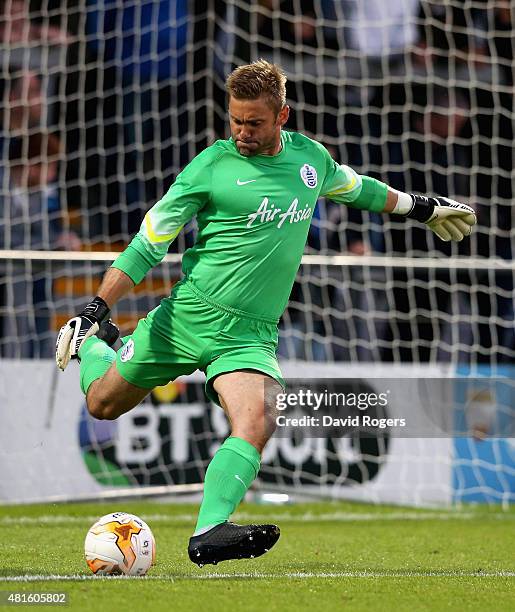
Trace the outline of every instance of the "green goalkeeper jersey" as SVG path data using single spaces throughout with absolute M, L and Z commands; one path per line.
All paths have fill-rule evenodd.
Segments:
M 182 263 L 184 275 L 199 290 L 216 303 L 248 313 L 264 320 L 278 320 L 285 309 L 304 249 L 313 212 L 318 198 L 322 196 L 353 206 L 362 190 L 362 178 L 349 167 L 335 162 L 323 146 L 302 134 L 281 131 L 281 152 L 273 156 L 263 155 L 248 157 L 241 156 L 232 139 L 217 141 L 192 160 L 179 175 L 165 196 L 147 212 L 139 232 L 112 266 L 128 274 L 137 285 L 148 270 L 163 259 L 170 244 L 185 224 L 196 215 L 198 227 L 196 243 L 184 253 Z

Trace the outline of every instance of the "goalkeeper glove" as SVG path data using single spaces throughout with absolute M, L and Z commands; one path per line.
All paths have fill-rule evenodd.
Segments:
M 443 241 L 460 241 L 466 236 L 470 235 L 473 227 L 477 221 L 475 211 L 470 207 L 466 205 L 445 197 L 427 197 L 413 194 L 409 194 L 413 203 L 411 210 L 405 215 L 409 218 L 412 218 L 424 223 Z
M 65 369 L 71 359 L 77 358 L 78 352 L 83 342 L 89 337 L 97 333 L 102 322 L 109 316 L 110 310 L 105 301 L 99 297 L 95 297 L 93 301 L 89 303 L 79 315 L 71 319 L 60 329 L 56 343 L 56 361 L 57 365 L 61 370 Z

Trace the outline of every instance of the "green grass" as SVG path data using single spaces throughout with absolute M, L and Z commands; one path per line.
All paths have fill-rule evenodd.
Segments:
M 199 569 L 187 559 L 186 548 L 196 513 L 195 506 L 143 502 L 119 503 L 22 506 L 0 508 L 0 591 L 67 591 L 70 601 L 67 609 L 99 611 L 166 610 L 205 612 L 220 610 L 236 611 L 311 610 L 393 611 L 474 610 L 515 610 L 515 521 L 515 511 L 505 512 L 495 508 L 467 508 L 454 511 L 420 510 L 341 503 L 321 503 L 274 507 L 245 504 L 233 519 L 244 521 L 274 521 L 281 526 L 282 537 L 272 551 L 259 559 L 228 562 Z M 97 517 L 116 510 L 132 512 L 149 522 L 157 541 L 157 563 L 147 578 L 116 579 L 92 577 L 83 558 L 83 541 L 87 529 Z M 29 582 L 6 582 L 7 576 L 67 576 L 71 578 Z

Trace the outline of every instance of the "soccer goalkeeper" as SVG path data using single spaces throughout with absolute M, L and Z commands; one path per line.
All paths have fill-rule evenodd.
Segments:
M 236 525 L 228 520 L 259 472 L 261 452 L 275 429 L 274 395 L 283 383 L 276 357 L 277 323 L 285 308 L 301 259 L 313 210 L 320 195 L 350 207 L 405 216 L 424 223 L 443 240 L 463 240 L 477 220 L 473 209 L 451 199 L 402 193 L 334 161 L 322 145 L 301 134 L 282 130 L 290 115 L 285 96 L 286 77 L 279 67 L 262 60 L 236 68 L 227 79 L 231 138 L 215 142 L 187 164 L 165 196 L 148 211 L 136 236 L 107 272 L 94 300 L 61 328 L 56 344 L 56 364 L 63 370 L 72 358 L 80 358 L 80 387 L 86 395 L 89 413 L 98 419 L 114 419 L 136 406 L 153 388 L 199 369 L 206 374 L 206 395 L 223 407 L 231 424 L 231 435 L 215 454 L 207 470 L 197 525 L 189 544 L 189 559 L 200 565 L 231 559 L 258 557 L 274 545 L 280 534 L 276 525 Z M 116 302 L 144 278 L 145 274 L 162 260 L 183 225 L 196 215 L 199 229 L 195 245 L 183 254 L 183 279 L 175 285 L 171 295 L 139 322 L 134 332 L 116 352 L 111 346 L 115 338 L 109 312 Z

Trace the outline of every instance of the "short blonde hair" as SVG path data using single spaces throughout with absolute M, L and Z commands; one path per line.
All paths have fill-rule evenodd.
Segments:
M 253 100 L 265 95 L 273 109 L 278 113 L 286 105 L 286 76 L 280 67 L 265 60 L 261 59 L 250 64 L 239 66 L 228 75 L 226 82 L 226 89 L 230 97 L 237 99 L 248 99 Z

